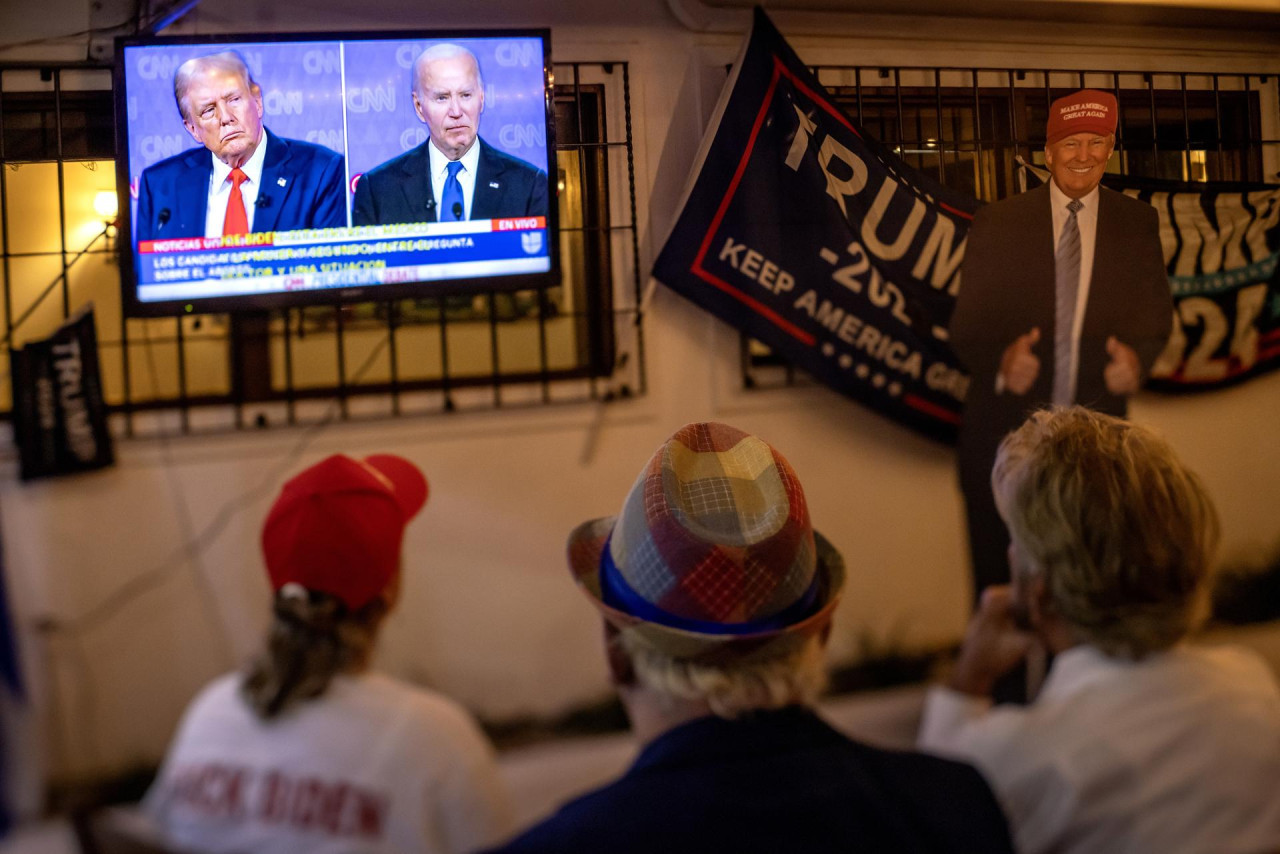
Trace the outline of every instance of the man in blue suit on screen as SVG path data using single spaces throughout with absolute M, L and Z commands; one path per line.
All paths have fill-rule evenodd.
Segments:
M 346 226 L 345 168 L 342 155 L 324 147 L 274 135 L 262 125 L 263 107 L 262 92 L 239 53 L 229 51 L 190 59 L 175 72 L 174 93 L 185 128 L 204 148 L 193 148 L 148 167 L 141 176 L 135 237 L 138 241 L 185 237 L 212 237 L 260 232 Z
M 355 225 L 376 225 L 416 222 L 449 222 L 523 216 L 546 216 L 548 211 L 548 176 L 543 170 L 494 148 L 478 135 L 479 120 L 484 108 L 484 89 L 478 62 L 473 52 L 456 44 L 440 43 L 425 50 L 414 63 L 412 96 L 416 114 L 429 129 L 429 138 L 420 145 L 372 169 L 357 181 L 352 217 Z

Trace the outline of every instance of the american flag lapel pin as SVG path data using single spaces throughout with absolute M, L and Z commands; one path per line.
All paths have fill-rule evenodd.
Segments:
M 278 186 L 285 187 L 287 183 L 287 179 L 284 177 L 278 177 L 277 182 Z
M 493 181 L 489 182 L 489 187 L 495 189 L 500 189 L 500 182 Z

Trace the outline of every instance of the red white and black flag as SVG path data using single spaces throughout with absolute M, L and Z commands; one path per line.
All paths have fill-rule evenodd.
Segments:
M 859 127 L 831 98 L 759 8 L 750 35 L 726 85 L 706 136 L 686 202 L 652 272 L 659 281 L 766 345 L 819 380 L 893 418 L 938 439 L 953 439 L 968 379 L 946 343 L 946 329 L 959 281 L 958 270 L 969 222 L 980 202 L 947 188 L 909 166 Z
M 1148 387 L 1165 392 L 1198 391 L 1237 383 L 1280 367 L 1280 186 L 1236 183 L 1178 183 L 1118 177 L 1103 183 L 1153 205 L 1157 210 L 1174 305 L 1173 331 L 1165 350 L 1153 366 Z

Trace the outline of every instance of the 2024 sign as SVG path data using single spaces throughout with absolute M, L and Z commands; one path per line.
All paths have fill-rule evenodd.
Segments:
M 1280 329 L 1262 335 L 1256 323 L 1266 307 L 1268 288 L 1267 283 L 1256 283 L 1236 291 L 1234 311 L 1230 313 L 1218 300 L 1205 296 L 1191 296 L 1178 299 L 1173 315 L 1172 333 L 1164 351 L 1153 366 L 1151 376 L 1158 380 L 1166 379 L 1187 383 L 1218 383 L 1249 372 L 1259 361 L 1280 353 Z M 1229 334 L 1231 339 L 1224 352 L 1223 346 Z M 1229 301 L 1229 294 L 1225 294 L 1223 302 Z M 1195 336 L 1195 327 L 1199 327 L 1199 335 Z

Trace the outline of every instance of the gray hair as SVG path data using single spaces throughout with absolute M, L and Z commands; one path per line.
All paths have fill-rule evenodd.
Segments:
M 1203 614 L 1212 562 L 1219 536 L 1219 522 L 1213 504 L 1198 477 L 1182 464 L 1166 441 L 1142 426 L 1079 407 L 1038 411 L 1001 443 L 991 475 L 995 501 L 1016 548 L 1028 558 L 1032 572 L 1044 577 L 1052 609 L 1068 624 L 1076 636 L 1111 656 L 1136 659 L 1170 647 L 1192 630 Z
M 189 117 L 189 109 L 186 100 L 186 93 L 192 78 L 211 69 L 230 71 L 239 75 L 249 92 L 258 92 L 259 88 L 242 56 L 236 51 L 230 50 L 189 59 L 178 67 L 174 76 L 174 95 L 180 114 L 185 122 Z
M 477 87 L 483 90 L 483 80 L 478 59 L 472 51 L 458 44 L 445 42 L 435 44 L 423 51 L 417 58 L 414 63 L 412 75 L 412 91 L 420 97 L 424 94 L 419 89 L 422 69 L 426 64 L 438 60 L 454 58 L 460 56 L 465 56 L 470 58 L 476 70 Z
M 816 635 L 781 656 L 760 661 L 751 660 L 713 665 L 670 657 L 648 645 L 643 639 L 629 633 L 618 633 L 610 639 L 609 643 L 618 643 L 629 658 L 638 682 L 657 694 L 680 699 L 706 702 L 715 716 L 731 719 L 754 710 L 776 709 L 795 704 L 812 705 L 826 688 L 827 680 L 823 643 Z
M 266 650 L 252 663 L 241 684 L 242 695 L 259 718 L 272 719 L 298 702 L 318 697 L 324 693 L 335 675 L 363 667 L 371 657 L 378 627 L 390 608 L 382 596 L 349 613 L 342 601 L 329 594 L 303 590 L 295 585 L 287 585 L 276 594 Z

